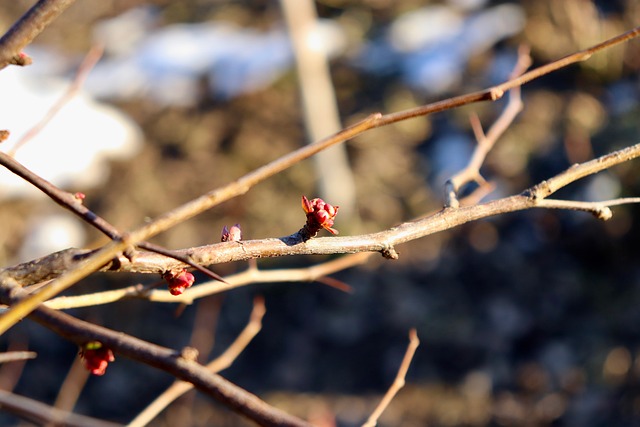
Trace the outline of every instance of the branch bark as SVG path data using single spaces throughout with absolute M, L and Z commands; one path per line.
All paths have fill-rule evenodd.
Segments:
M 11 63 L 15 63 L 22 50 L 29 44 L 54 20 L 65 10 L 75 2 L 75 0 L 39 0 L 36 4 L 23 15 L 0 39 L 0 69 L 4 68 Z

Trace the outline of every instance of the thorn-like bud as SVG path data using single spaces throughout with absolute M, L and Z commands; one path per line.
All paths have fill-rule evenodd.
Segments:
M 223 228 L 221 235 L 221 242 L 236 241 L 240 241 L 242 237 L 241 228 L 239 224 L 234 224 L 230 229 L 225 225 Z

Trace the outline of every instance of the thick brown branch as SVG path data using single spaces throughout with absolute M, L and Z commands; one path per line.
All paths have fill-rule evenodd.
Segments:
M 83 321 L 61 312 L 45 307 L 40 307 L 31 313 L 30 318 L 63 337 L 81 346 L 87 342 L 98 341 L 118 354 L 160 369 L 171 374 L 177 378 L 191 383 L 200 390 L 262 426 L 310 426 L 306 422 L 269 405 L 254 395 L 240 388 L 221 377 L 208 371 L 207 368 L 194 361 L 185 359 L 176 351 L 149 343 L 134 337 Z M 4 304 L 13 304 L 26 297 L 26 292 L 14 284 L 8 292 L 6 286 L 1 297 Z

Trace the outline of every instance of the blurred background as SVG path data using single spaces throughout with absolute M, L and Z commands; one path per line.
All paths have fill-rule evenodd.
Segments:
M 11 151 L 66 91 L 91 47 L 103 46 L 103 53 L 76 94 L 42 132 L 17 149 L 16 158 L 57 185 L 86 194 L 85 204 L 122 230 L 128 229 L 374 112 L 393 112 L 504 82 L 516 62 L 518 46 L 530 46 L 535 67 L 634 28 L 640 21 L 640 3 L 633 0 L 528 0 L 516 1 L 318 0 L 303 10 L 287 9 L 307 2 L 195 0 L 111 0 L 75 3 L 25 51 L 35 60 L 28 68 L 10 67 L 0 72 L 2 127 L 12 132 L 3 149 Z M 612 220 L 601 222 L 586 213 L 534 210 L 478 221 L 398 247 L 400 259 L 392 262 L 374 255 L 367 264 L 333 276 L 354 288 L 351 295 L 317 283 L 257 285 L 206 298 L 189 307 L 133 301 L 69 311 L 76 316 L 168 347 L 197 346 L 203 362 L 221 353 L 246 324 L 254 295 L 264 295 L 267 309 L 263 330 L 223 376 L 281 408 L 325 426 L 356 426 L 366 419 L 393 380 L 406 347 L 409 328 L 416 327 L 422 343 L 408 373 L 407 384 L 379 421 L 381 426 L 640 426 L 640 256 L 638 206 L 616 206 Z M 367 132 L 321 160 L 310 159 L 259 185 L 246 194 L 156 237 L 153 241 L 174 249 L 218 242 L 222 226 L 241 223 L 245 240 L 292 234 L 304 224 L 299 196 L 321 196 L 343 208 L 334 225 L 343 236 L 378 231 L 441 208 L 444 181 L 467 164 L 475 144 L 468 117 L 475 112 L 487 130 L 505 106 L 505 100 L 457 109 Z M 640 44 L 635 40 L 524 86 L 524 109 L 490 154 L 481 172 L 497 187 L 485 200 L 516 194 L 573 164 L 639 142 Z M 71 246 L 97 247 L 104 238 L 2 170 L 0 174 L 0 260 L 3 267 Z M 0 350 L 28 348 L 39 355 L 21 368 L 0 366 L 0 387 L 52 405 L 79 349 L 38 326 L 25 321 L 0 338 Z M 120 423 L 128 422 L 172 382 L 171 376 L 117 357 L 104 377 L 88 378 L 74 411 Z M 593 201 L 640 194 L 638 163 L 630 162 L 574 184 L 558 193 L 561 198 Z M 191 393 L 162 413 L 152 425 L 235 426 L 247 423 L 206 397 Z M 82 293 L 157 281 L 157 276 L 93 275 L 69 292 Z M 33 2 L 17 1 L 0 4 L 0 28 L 7 29 Z M 298 257 L 259 261 L 264 269 L 308 266 L 331 257 Z M 245 263 L 215 266 L 216 273 L 227 274 L 247 268 Z M 1 425 L 20 425 L 20 420 L 0 411 Z

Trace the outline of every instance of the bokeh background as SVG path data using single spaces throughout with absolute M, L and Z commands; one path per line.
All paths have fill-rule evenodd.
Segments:
M 264 295 L 267 307 L 264 329 L 223 376 L 276 405 L 325 426 L 360 426 L 393 380 L 406 347 L 409 328 L 416 327 L 422 343 L 409 370 L 406 385 L 380 420 L 382 426 L 631 426 L 640 424 L 640 284 L 638 207 L 616 206 L 613 219 L 602 223 L 586 213 L 534 210 L 479 221 L 399 247 L 399 261 L 372 257 L 366 265 L 334 275 L 354 289 L 351 295 L 317 283 L 255 285 L 204 299 L 189 307 L 133 301 L 70 311 L 77 316 L 168 347 L 197 346 L 203 361 L 220 354 L 246 324 L 254 295 Z M 77 95 L 42 133 L 18 151 L 18 160 L 67 189 L 87 193 L 86 204 L 121 230 L 131 228 L 301 146 L 308 140 L 292 50 L 280 2 L 261 0 L 229 1 L 218 0 L 154 1 L 114 0 L 73 4 L 28 50 L 35 63 L 26 69 L 8 68 L 0 73 L 4 97 L 1 127 L 13 131 L 6 149 L 41 118 L 70 83 L 88 50 L 100 42 L 105 52 Z M 640 3 L 634 0 L 534 0 L 510 1 L 322 0 L 315 2 L 321 30 L 312 47 L 328 56 L 340 121 L 345 126 L 375 111 L 391 112 L 491 86 L 507 79 L 521 45 L 530 46 L 535 67 L 633 28 L 640 22 Z M 482 172 L 497 187 L 487 200 L 517 193 L 573 164 L 639 142 L 640 43 L 635 40 L 524 86 L 524 110 L 489 155 Z M 499 115 L 506 101 L 469 106 L 371 131 L 345 145 L 356 199 L 327 201 L 352 207 L 337 218 L 336 227 L 345 235 L 381 230 L 441 208 L 444 181 L 467 163 L 475 143 L 468 116 L 478 114 L 486 129 Z M 218 242 L 221 226 L 241 223 L 245 239 L 289 235 L 304 223 L 299 195 L 318 196 L 320 176 L 334 171 L 307 160 L 225 204 L 156 237 L 154 242 L 176 249 Z M 70 246 L 95 247 L 105 240 L 46 199 L 7 179 L 5 170 L 0 181 L 0 261 L 6 266 Z M 0 367 L 0 386 L 52 405 L 78 350 L 39 326 L 24 322 L 0 338 L 1 350 L 27 348 L 39 353 L 22 367 Z M 173 380 L 160 372 L 118 357 L 104 377 L 88 379 L 75 407 L 76 412 L 126 424 Z M 600 200 L 640 194 L 638 163 L 630 162 L 570 186 L 558 195 L 567 199 Z M 192 392 L 167 409 L 152 425 L 235 426 L 247 423 L 209 399 Z M 157 281 L 155 276 L 93 275 L 69 292 L 78 293 Z M 321 256 L 260 260 L 260 268 L 301 267 L 329 259 Z M 0 4 L 0 26 L 7 29 L 32 3 L 17 1 Z M 246 263 L 215 266 L 221 275 L 243 270 Z M 0 411 L 1 425 L 22 425 L 18 419 Z

